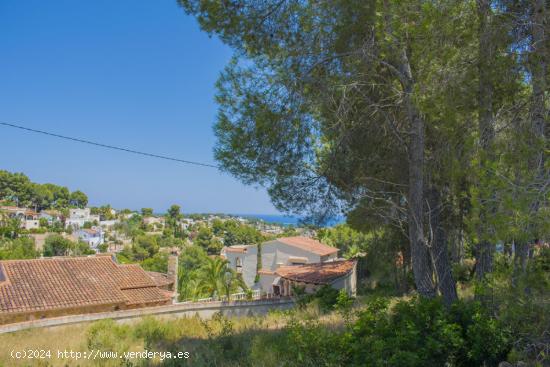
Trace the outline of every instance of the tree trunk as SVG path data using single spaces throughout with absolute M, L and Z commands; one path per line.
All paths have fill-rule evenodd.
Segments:
M 531 124 L 531 132 L 533 139 L 533 146 L 537 148 L 530 162 L 530 168 L 535 174 L 535 179 L 539 185 L 545 183 L 549 178 L 549 173 L 545 166 L 546 135 L 548 132 L 548 112 L 545 105 L 545 93 L 547 90 L 547 74 L 548 52 L 546 45 L 548 35 L 545 34 L 547 18 L 547 14 L 545 0 L 534 0 L 532 3 L 533 8 L 531 12 L 532 16 L 531 22 L 532 46 L 533 50 L 530 56 L 530 65 L 532 81 Z M 541 202 L 538 194 L 531 206 L 531 212 L 533 216 L 537 216 Z M 537 234 L 534 226 L 530 226 L 530 234 L 533 239 L 532 244 L 537 242 Z
M 415 283 L 419 294 L 424 297 L 431 298 L 435 296 L 430 257 L 429 252 L 425 238 L 423 221 L 424 217 L 423 205 L 424 201 L 424 166 L 425 132 L 424 121 L 417 110 L 412 97 L 414 83 L 411 70 L 406 51 L 402 49 L 400 70 L 404 77 L 403 87 L 404 91 L 403 100 L 410 128 L 408 151 L 409 179 L 408 196 L 408 222 L 412 264 Z
M 490 23 L 491 13 L 490 0 L 478 0 L 477 5 L 479 24 L 479 49 L 478 62 L 479 84 L 479 103 L 478 107 L 479 117 L 480 145 L 480 175 L 487 178 L 485 182 L 491 182 L 488 178 L 491 174 L 488 169 L 493 156 L 492 147 L 495 133 L 493 122 L 493 89 L 491 73 L 492 63 L 494 56 Z M 481 184 L 480 213 L 478 233 L 480 239 L 476 251 L 476 273 L 478 279 L 483 279 L 486 274 L 492 272 L 493 262 L 494 246 L 488 238 L 491 231 L 490 219 L 494 210 L 492 202 L 493 197 L 490 187 Z
M 437 187 L 432 186 L 429 193 L 430 215 L 430 226 L 432 234 L 431 253 L 438 281 L 438 288 L 442 296 L 445 304 L 448 307 L 458 299 L 456 287 L 456 283 L 452 275 L 452 270 L 447 245 L 447 237 L 445 228 L 442 220 L 443 208 L 441 196 Z

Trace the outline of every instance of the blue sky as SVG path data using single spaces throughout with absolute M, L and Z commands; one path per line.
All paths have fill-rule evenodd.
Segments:
M 115 0 L 73 1 L 1 0 L 0 8 L 0 120 L 70 136 L 191 160 L 213 163 L 213 147 L 215 143 L 212 127 L 216 114 L 214 82 L 231 55 L 231 50 L 200 30 L 194 18 L 187 16 L 177 5 L 175 0 Z M 87 192 L 92 205 L 110 204 L 119 208 L 153 207 L 157 211 L 162 211 L 175 202 L 187 212 L 277 213 L 264 190 L 245 186 L 228 175 L 214 169 L 190 166 L 108 150 L 20 131 L 0 126 L 0 169 L 23 172 L 36 182 L 50 182 Z

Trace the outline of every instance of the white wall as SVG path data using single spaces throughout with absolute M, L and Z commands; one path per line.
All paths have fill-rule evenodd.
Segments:
M 308 259 L 306 263 L 316 263 L 321 262 L 321 257 L 318 255 L 308 251 L 292 246 L 283 243 L 276 240 L 262 243 L 262 269 L 274 271 L 278 268 L 278 264 L 285 265 L 291 265 L 289 261 L 289 257 L 304 257 Z
M 237 271 L 237 258 L 240 258 L 242 262 L 242 273 L 243 279 L 245 283 L 248 287 L 253 287 L 255 279 L 257 270 L 257 246 L 248 246 L 245 253 L 226 251 L 225 254 L 226 258 L 229 262 L 231 268 Z
M 272 283 L 278 275 L 264 274 L 260 274 L 259 280 L 260 286 L 262 291 L 266 293 L 273 293 Z
M 22 222 L 22 226 L 26 229 L 28 230 L 33 229 L 38 229 L 39 227 L 39 221 L 37 220 L 23 220 Z
M 353 269 L 347 276 L 337 279 L 330 285 L 334 288 L 339 290 L 341 289 L 345 289 L 349 296 L 356 296 L 356 288 L 357 278 L 356 269 L 357 265 L 356 263 Z

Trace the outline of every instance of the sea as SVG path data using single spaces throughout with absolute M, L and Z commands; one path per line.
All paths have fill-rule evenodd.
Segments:
M 245 218 L 262 220 L 268 223 L 272 223 L 287 226 L 298 226 L 302 218 L 297 216 L 291 216 L 272 214 L 233 214 L 233 215 Z M 331 227 L 345 222 L 345 216 L 333 218 L 324 225 L 326 227 Z

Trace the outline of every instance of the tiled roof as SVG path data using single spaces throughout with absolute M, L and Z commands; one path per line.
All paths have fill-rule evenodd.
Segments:
M 169 297 L 167 293 L 162 291 L 155 287 L 148 287 L 144 288 L 125 289 L 121 291 L 126 299 L 126 305 L 136 305 L 166 301 L 167 296 Z
M 277 274 L 275 272 L 270 270 L 265 270 L 261 269 L 257 271 L 258 274 L 263 275 L 273 275 Z
M 151 277 L 156 285 L 156 286 L 161 287 L 171 285 L 175 282 L 169 278 L 167 274 L 156 272 L 150 271 L 145 272 Z
M 39 214 L 31 209 L 18 207 L 14 206 L 0 206 L 0 211 L 15 212 L 22 212 L 25 214 L 23 215 L 35 216 Z
M 246 253 L 249 247 L 251 247 L 252 246 L 244 245 L 236 245 L 232 246 L 224 247 L 225 252 L 240 253 Z
M 275 271 L 278 276 L 293 281 L 316 284 L 330 284 L 335 280 L 348 274 L 352 271 L 355 265 L 355 260 L 338 260 L 327 262 L 288 266 L 282 266 Z
M 338 249 L 324 244 L 318 241 L 308 237 L 300 236 L 293 237 L 286 237 L 278 238 L 274 240 L 285 244 L 291 246 L 323 256 L 331 254 L 337 253 Z
M 7 312 L 18 312 L 41 311 L 56 309 L 82 307 L 97 305 L 124 305 L 155 302 L 169 299 L 156 285 L 146 272 L 136 265 L 118 265 L 108 256 L 92 256 L 94 257 L 53 258 L 26 260 L 16 260 L 0 261 L 0 268 L 3 274 L 4 281 L 0 281 L 0 313 Z

